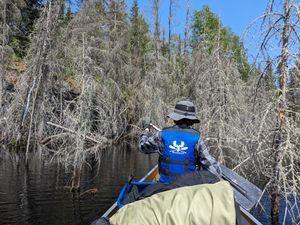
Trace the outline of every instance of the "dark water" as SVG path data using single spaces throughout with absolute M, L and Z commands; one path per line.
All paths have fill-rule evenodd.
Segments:
M 98 190 L 95 194 L 89 193 L 84 194 L 79 198 L 73 198 L 71 193 L 66 188 L 71 177 L 71 173 L 60 165 L 47 158 L 40 160 L 33 155 L 28 168 L 25 167 L 24 160 L 19 156 L 0 152 L 0 225 L 35 225 L 39 224 L 46 225 L 66 225 L 89 224 L 103 214 L 113 203 L 116 199 L 116 197 L 130 174 L 134 175 L 138 179 L 148 172 L 157 162 L 157 156 L 150 156 L 139 153 L 136 149 L 120 148 L 106 150 L 103 154 L 100 168 L 98 168 L 95 162 L 89 159 L 89 165 L 84 167 L 82 172 L 81 187 L 81 193 L 94 188 Z M 268 196 L 264 195 L 262 200 L 263 210 L 259 207 L 253 210 L 254 215 L 264 224 L 271 224 L 270 219 L 270 202 Z M 299 209 L 293 208 L 294 215 L 287 215 L 286 225 L 293 224 L 291 218 L 292 216 L 296 218 L 296 222 L 300 224 Z M 282 203 L 280 220 L 282 225 L 285 206 Z
M 98 192 L 94 194 L 88 193 L 84 194 L 79 198 L 72 199 L 72 195 L 68 190 L 64 188 L 68 183 L 72 174 L 57 163 L 51 163 L 49 159 L 40 160 L 36 159 L 32 159 L 28 169 L 24 166 L 24 161 L 15 155 L 0 153 L 0 225 L 13 224 L 27 225 L 47 224 L 52 225 L 89 224 L 104 213 L 115 200 L 118 193 L 126 181 L 130 174 L 134 175 L 137 179 L 142 177 L 145 173 L 153 167 L 157 161 L 156 156 L 149 156 L 139 153 L 135 150 L 117 149 L 106 150 L 102 157 L 100 169 L 98 170 L 96 165 L 92 163 L 83 169 L 81 181 L 81 193 L 92 188 L 97 188 Z
M 300 208 L 297 207 L 300 205 L 300 195 L 295 198 L 291 196 L 288 198 L 289 204 L 286 204 L 286 201 L 282 198 L 280 202 L 279 224 L 290 225 L 300 225 Z M 252 213 L 262 224 L 267 225 L 271 225 L 271 204 L 270 197 L 267 193 L 263 195 L 259 205 L 251 211 Z M 295 204 L 297 200 L 298 204 Z

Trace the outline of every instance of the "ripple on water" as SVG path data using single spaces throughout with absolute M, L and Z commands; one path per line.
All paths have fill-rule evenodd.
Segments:
M 142 177 L 149 169 L 153 167 L 157 159 L 155 156 L 149 156 L 138 153 L 134 148 L 132 151 L 115 149 L 115 150 L 106 150 L 102 158 L 100 171 L 92 163 L 92 168 L 85 166 L 82 172 L 81 183 L 81 193 L 92 188 L 97 188 L 97 192 L 93 194 L 88 192 L 84 194 L 79 198 L 72 198 L 72 194 L 67 187 L 71 177 L 71 173 L 56 163 L 50 163 L 48 159 L 40 160 L 32 157 L 28 168 L 25 167 L 23 160 L 5 153 L 0 153 L 0 225 L 17 224 L 27 225 L 44 224 L 62 225 L 79 224 L 88 224 L 100 216 L 106 211 L 115 200 L 117 195 L 131 173 L 138 178 Z

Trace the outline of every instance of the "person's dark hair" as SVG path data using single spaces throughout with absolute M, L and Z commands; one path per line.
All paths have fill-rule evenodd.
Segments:
M 183 119 L 176 121 L 174 119 L 174 123 L 177 125 L 183 125 L 192 126 L 195 122 L 193 120 L 187 119 Z

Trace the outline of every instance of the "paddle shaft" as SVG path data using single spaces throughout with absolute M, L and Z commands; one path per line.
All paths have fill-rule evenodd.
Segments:
M 151 122 L 149 125 L 155 129 L 155 130 L 160 131 L 162 130 L 153 124 Z
M 247 191 L 246 191 L 239 185 L 230 179 L 229 177 L 222 173 L 222 175 L 221 175 L 223 179 L 229 182 L 233 187 L 239 191 L 242 195 L 247 196 Z M 160 131 L 162 130 L 153 124 L 151 123 L 150 122 L 150 126 L 154 128 L 155 130 Z
M 241 186 L 234 182 L 228 177 L 224 174 L 222 172 L 222 175 L 221 175 L 223 179 L 229 182 L 233 187 L 239 191 L 242 195 L 247 196 L 247 191 L 242 188 Z

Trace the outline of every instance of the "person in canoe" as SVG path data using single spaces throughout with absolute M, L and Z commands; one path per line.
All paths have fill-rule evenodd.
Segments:
M 150 131 L 151 126 L 150 122 L 145 122 L 144 125 L 145 130 L 140 137 L 139 142 L 139 150 L 145 154 L 158 153 L 160 154 L 158 163 L 159 167 L 160 177 L 159 182 L 167 184 L 177 176 L 185 173 L 189 173 L 203 168 L 220 177 L 221 171 L 219 164 L 214 157 L 210 155 L 208 147 L 204 142 L 203 139 L 198 131 L 192 128 L 192 125 L 200 122 L 196 115 L 196 110 L 194 104 L 189 101 L 180 101 L 176 103 L 174 111 L 167 116 L 174 121 L 174 126 L 164 128 L 164 129 L 153 134 Z

